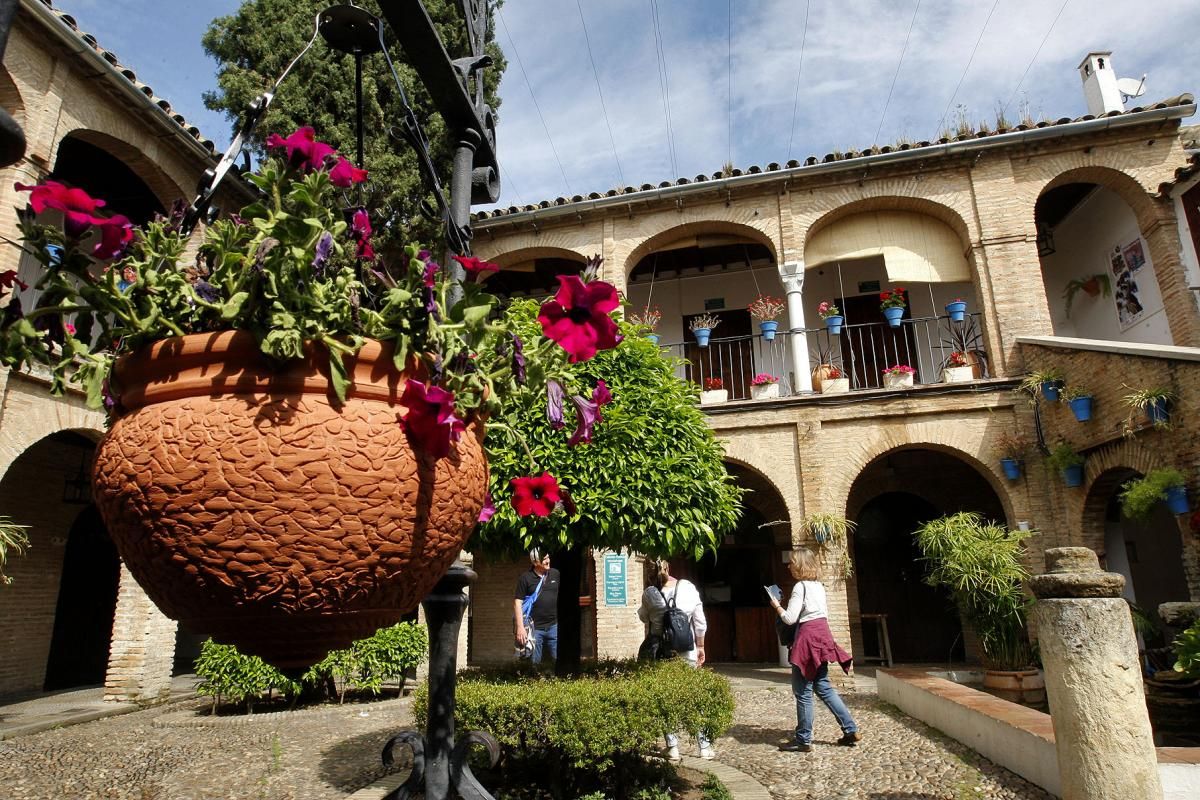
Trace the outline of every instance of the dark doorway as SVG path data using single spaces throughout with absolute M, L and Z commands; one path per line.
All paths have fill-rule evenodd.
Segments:
M 690 379 L 704 388 L 706 379 L 716 378 L 721 380 L 731 399 L 744 399 L 749 397 L 749 385 L 755 371 L 751 319 L 749 312 L 745 308 L 715 312 L 706 312 L 720 319 L 720 325 L 714 329 L 709 345 L 705 347 L 698 346 L 694 337 L 688 332 L 684 357 L 690 362 Z M 691 320 L 697 315 L 686 315 L 683 321 L 684 331 L 690 331 Z
M 1159 504 L 1146 519 L 1131 520 L 1122 516 L 1119 495 L 1115 490 L 1106 507 L 1106 546 L 1108 569 L 1125 574 L 1127 581 L 1126 596 L 1132 593 L 1135 604 L 1153 618 L 1159 621 L 1158 608 L 1163 602 L 1188 601 L 1190 597 L 1183 566 L 1184 560 L 1180 530 L 1175 518 L 1164 504 Z M 1140 477 L 1132 473 L 1130 477 Z
M 102 211 L 106 214 L 123 214 L 139 225 L 149 222 L 157 214 L 164 214 L 165 210 L 157 198 L 141 178 L 123 162 L 103 149 L 73 136 L 67 136 L 60 144 L 51 178 L 85 190 L 93 196 L 104 199 L 106 204 Z
M 96 507 L 90 505 L 79 514 L 70 530 L 64 556 L 62 574 L 55 614 L 55 620 L 44 685 L 46 691 L 103 684 L 105 676 L 119 582 L 120 566 L 118 554 L 107 533 Z
M 877 294 L 840 298 L 838 302 L 845 316 L 847 325 L 840 336 L 842 365 L 854 388 L 882 388 L 882 373 L 884 369 L 897 364 L 916 366 L 919 358 L 913 337 L 912 326 L 904 325 L 893 328 L 883 319 Z M 905 307 L 903 319 L 910 319 L 910 308 Z
M 860 612 L 864 614 L 886 614 L 893 659 L 898 662 L 942 663 L 965 660 L 965 654 L 960 619 L 947 591 L 928 586 L 923 579 L 926 572 L 913 532 L 923 523 L 943 514 L 927 501 L 906 492 L 887 492 L 869 501 L 858 515 L 853 547 Z M 874 625 L 863 624 L 865 652 L 880 652 Z

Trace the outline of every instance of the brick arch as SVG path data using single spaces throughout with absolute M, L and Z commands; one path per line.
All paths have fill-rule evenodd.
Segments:
M 798 523 L 790 509 L 782 489 L 770 476 L 772 470 L 752 464 L 745 460 L 727 455 L 722 459 L 726 464 L 735 466 L 749 474 L 757 481 L 761 483 L 761 487 L 745 487 L 761 492 L 763 488 L 769 489 L 770 495 L 758 494 L 764 502 L 756 502 L 748 497 L 743 499 L 743 505 L 753 505 L 763 512 L 769 521 L 786 520 L 787 526 L 781 525 L 771 531 L 777 542 L 781 539 L 790 544 Z
M 804 230 L 798 232 L 806 246 L 810 237 L 839 220 L 861 213 L 884 210 L 893 211 L 906 211 L 926 215 L 942 222 L 952 229 L 959 238 L 964 254 L 971 250 L 971 235 L 970 230 L 962 214 L 947 205 L 920 197 L 892 194 L 866 197 L 837 206 L 818 217 Z M 803 247 L 800 255 L 803 260 Z
M 1158 454 L 1134 440 L 1126 439 L 1106 445 L 1089 454 L 1085 464 L 1086 497 L 1078 510 L 1079 518 L 1067 526 L 1068 530 L 1079 530 L 1081 541 L 1072 543 L 1088 547 L 1099 553 L 1105 552 L 1105 520 L 1107 507 L 1113 495 L 1125 481 L 1134 476 L 1144 476 L 1154 469 L 1168 466 Z
M 59 148 L 65 139 L 72 138 L 84 142 L 100 149 L 123 162 L 134 174 L 144 182 L 164 209 L 170 209 L 177 199 L 190 200 L 190 194 L 160 166 L 135 145 L 115 136 L 97 130 L 85 128 L 78 128 L 69 132 L 55 142 L 51 156 L 51 163 L 57 162 Z
M 1154 200 L 1151 192 L 1132 176 L 1116 168 L 1094 164 L 1068 168 L 1045 180 L 1037 194 L 1038 198 L 1053 189 L 1071 183 L 1084 183 L 1102 186 L 1116 193 L 1132 210 L 1143 232 L 1154 227 L 1160 222 L 1174 218 L 1169 207 Z
M 9 419 L 9 414 L 16 416 L 19 412 L 8 410 L 0 420 L 0 480 L 4 477 L 18 457 L 41 441 L 56 433 L 72 431 L 97 443 L 104 435 L 104 415 L 86 408 L 82 400 L 70 395 L 66 398 L 50 398 L 46 392 L 35 389 L 27 392 L 18 384 L 22 383 L 10 376 L 7 388 L 9 397 L 19 392 L 30 396 L 21 399 L 28 412 L 22 415 L 20 421 Z
M 20 126 L 24 129 L 26 118 L 26 111 L 25 104 L 18 87 L 7 69 L 0 65 L 0 106 L 7 110 Z
M 526 261 L 544 258 L 558 258 L 585 263 L 589 258 L 576 250 L 562 247 L 542 246 L 540 247 L 526 247 L 508 251 L 494 255 L 489 259 L 503 268 Z
M 640 241 L 623 260 L 623 280 L 627 283 L 630 274 L 642 259 L 659 248 L 682 238 L 703 234 L 725 234 L 744 237 L 767 248 L 773 260 L 778 262 L 779 250 L 776 243 L 766 231 L 748 223 L 730 220 L 714 219 L 702 219 L 686 222 L 671 221 L 670 217 L 659 215 L 654 218 L 655 232 Z

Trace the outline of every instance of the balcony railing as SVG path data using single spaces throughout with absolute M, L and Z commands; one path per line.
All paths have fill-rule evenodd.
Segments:
M 703 386 L 711 377 L 720 379 L 731 400 L 750 399 L 750 381 L 757 373 L 768 373 L 780 379 L 780 396 L 792 396 L 800 393 L 792 355 L 794 347 L 807 347 L 809 370 L 824 364 L 834 364 L 849 379 L 851 390 L 883 389 L 882 370 L 898 364 L 909 365 L 915 369 L 914 384 L 942 383 L 942 370 L 953 351 L 965 352 L 977 379 L 990 377 L 990 363 L 983 344 L 978 314 L 970 314 L 961 322 L 954 322 L 947 316 L 904 319 L 899 327 L 892 327 L 885 322 L 843 325 L 841 335 L 831 336 L 825 327 L 779 332 L 770 342 L 760 335 L 712 338 L 707 347 L 699 347 L 694 340 L 663 345 L 670 355 L 682 360 L 676 375 Z

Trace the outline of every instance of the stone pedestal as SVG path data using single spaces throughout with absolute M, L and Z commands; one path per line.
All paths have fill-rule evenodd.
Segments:
M 1128 603 L 1121 598 L 1124 576 L 1100 570 L 1095 552 L 1083 547 L 1065 547 L 1046 550 L 1048 574 L 1035 576 L 1030 583 L 1037 600 L 1034 612 L 1054 732 L 1064 800 L 1160 800 L 1163 796 L 1143 687 L 1135 635 Z

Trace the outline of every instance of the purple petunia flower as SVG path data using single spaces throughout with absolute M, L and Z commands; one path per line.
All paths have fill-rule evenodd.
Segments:
M 547 399 L 548 397 L 547 410 L 548 418 L 552 427 L 556 430 L 560 429 L 564 427 L 563 414 L 563 400 L 564 392 L 561 384 L 554 380 L 547 380 Z
M 527 382 L 526 365 L 526 360 L 523 353 L 523 344 L 517 335 L 513 332 L 512 336 L 514 348 L 512 362 L 512 369 L 514 378 L 519 385 L 523 385 Z
M 576 407 L 577 425 L 575 430 L 567 442 L 568 446 L 574 446 L 582 442 L 591 442 L 594 426 L 598 420 L 599 414 L 599 408 L 597 404 L 580 396 L 572 396 L 572 401 Z
M 201 277 L 193 285 L 193 289 L 197 297 L 209 303 L 215 303 L 219 301 L 221 294 L 219 289 Z
M 324 279 L 324 265 L 332 250 L 333 242 L 333 236 L 329 231 L 325 231 L 318 240 L 315 249 L 315 256 L 311 265 L 315 275 L 320 279 Z

